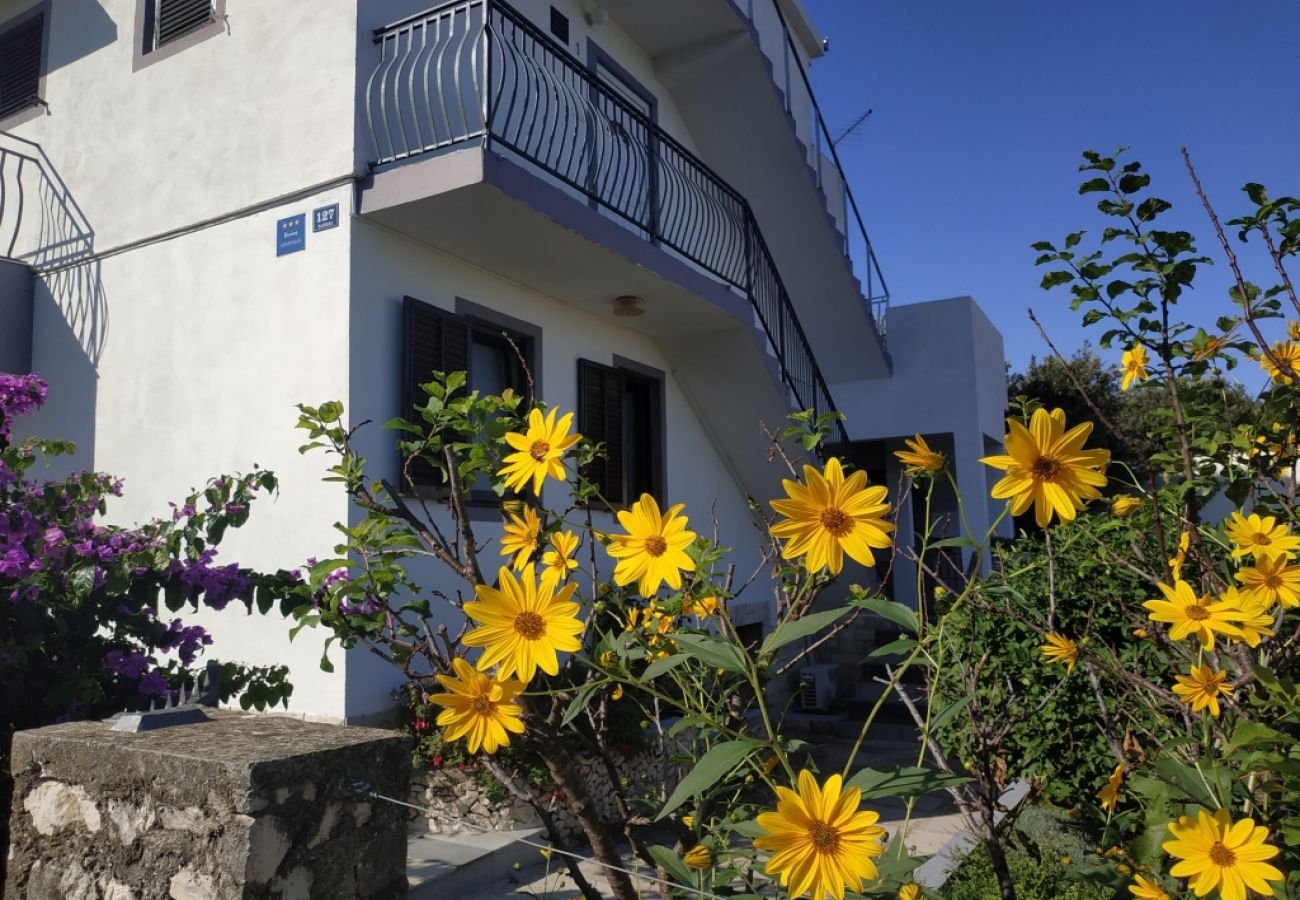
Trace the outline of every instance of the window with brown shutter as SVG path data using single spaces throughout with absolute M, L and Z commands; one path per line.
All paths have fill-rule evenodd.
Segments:
M 520 330 L 531 325 L 515 321 L 516 327 L 505 326 L 476 315 L 452 314 L 408 295 L 403 302 L 402 343 L 402 408 L 407 419 L 418 424 L 423 420 L 413 409 L 426 401 L 427 395 L 419 386 L 431 381 L 433 372 L 466 371 L 468 388 L 484 394 L 499 394 L 510 388 L 519 397 L 527 398 L 529 389 L 528 372 L 534 365 L 537 350 L 535 337 Z M 437 488 L 443 486 L 443 480 L 435 468 L 426 462 L 416 460 L 411 466 L 409 477 L 416 488 Z M 467 486 L 471 502 L 491 505 L 499 502 L 487 476 L 480 476 L 478 481 Z M 475 307 L 484 315 L 491 315 L 493 311 Z
M 427 395 L 419 386 L 432 380 L 432 372 L 466 371 L 469 367 L 469 327 L 465 320 L 407 295 L 403 301 L 402 344 L 402 408 L 404 417 L 418 424 L 424 420 L 414 411 L 416 405 L 426 403 Z M 437 470 L 427 462 L 417 458 L 403 476 L 403 487 L 410 488 L 411 484 L 405 482 L 407 478 L 417 487 L 441 486 L 443 482 Z
M 605 456 L 593 461 L 585 470 L 586 476 L 598 485 L 606 501 L 612 506 L 628 506 L 647 493 L 664 502 L 664 464 L 663 457 L 664 424 L 662 379 L 624 366 L 615 367 L 579 359 L 578 429 L 586 438 L 604 445 Z
M 143 52 L 147 54 L 206 27 L 218 19 L 217 0 L 145 0 L 145 10 Z
M 44 37 L 44 12 L 0 30 L 0 120 L 39 103 Z

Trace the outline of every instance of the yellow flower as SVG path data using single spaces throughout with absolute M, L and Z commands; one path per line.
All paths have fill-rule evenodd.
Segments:
M 1106 785 L 1101 788 L 1097 795 L 1101 802 L 1102 807 L 1110 814 L 1114 813 L 1118 804 L 1120 790 L 1125 770 L 1124 764 L 1120 763 L 1116 767 L 1109 778 Z
M 611 695 L 611 699 L 614 701 L 620 700 L 624 695 L 624 685 L 620 683 L 616 685 Z
M 1288 337 L 1293 341 L 1300 341 L 1300 320 L 1288 322 L 1287 331 Z
M 578 567 L 578 562 L 572 557 L 578 545 L 578 537 L 571 532 L 566 531 L 554 534 L 551 539 L 552 549 L 545 552 L 542 557 L 542 566 L 541 583 L 550 585 L 553 590 L 560 582 L 567 579 L 570 572 Z
M 1041 528 L 1048 525 L 1054 512 L 1064 521 L 1072 520 L 1084 505 L 1083 500 L 1100 498 L 1098 489 L 1107 483 L 1100 470 L 1109 463 L 1110 455 L 1107 450 L 1084 450 L 1083 445 L 1092 431 L 1092 423 L 1084 422 L 1066 431 L 1064 410 L 1037 410 L 1033 414 L 1029 428 L 1012 419 L 1008 419 L 1009 432 L 1004 438 L 1007 454 L 983 457 L 980 462 L 1008 473 L 992 488 L 993 499 L 1011 499 L 1011 514 L 1019 515 L 1034 505 L 1036 522 Z
M 924 900 L 924 892 L 922 887 L 914 882 L 910 882 L 902 886 L 899 891 L 897 896 L 897 900 Z
M 526 687 L 522 681 L 477 673 L 464 659 L 454 658 L 452 664 L 455 676 L 438 675 L 437 679 L 448 693 L 427 694 L 426 701 L 446 707 L 437 717 L 436 724 L 444 727 L 443 738 L 448 742 L 467 736 L 467 749 L 472 754 L 481 749 L 490 754 L 509 744 L 509 732 L 523 733 L 525 729 L 521 719 L 522 707 L 513 701 Z
M 1134 884 L 1128 887 L 1129 892 L 1138 900 L 1170 900 L 1168 894 L 1160 887 L 1158 883 L 1141 875 L 1136 875 Z
M 1199 811 L 1196 823 L 1184 816 L 1169 824 L 1169 832 L 1174 839 L 1161 845 L 1166 853 L 1180 860 L 1169 872 L 1175 877 L 1189 877 L 1189 885 L 1198 898 L 1218 888 L 1221 900 L 1245 900 L 1248 889 L 1270 897 L 1275 892 L 1268 882 L 1283 880 L 1283 873 L 1265 861 L 1277 855 L 1280 850 L 1266 843 L 1269 831 L 1248 818 L 1232 823 L 1226 810 L 1220 809 L 1212 816 L 1204 810 Z
M 580 648 L 579 634 L 585 626 L 577 617 L 578 604 L 570 601 L 577 585 L 569 584 L 554 594 L 551 588 L 537 583 L 534 564 L 528 564 L 518 581 L 506 567 L 500 568 L 498 588 L 476 585 L 476 600 L 463 604 L 466 614 L 481 625 L 466 634 L 463 641 L 466 645 L 484 647 L 484 652 L 478 661 L 480 671 L 499 663 L 501 677 L 517 673 L 525 683 L 530 682 L 538 668 L 551 675 L 558 674 L 558 652 L 573 652 Z
M 507 455 L 504 460 L 506 464 L 497 474 L 506 479 L 505 486 L 521 492 L 531 479 L 533 492 L 540 495 L 542 484 L 547 475 L 562 482 L 568 479 L 561 460 L 567 449 L 581 439 L 581 434 L 568 434 L 573 417 L 572 413 L 566 414 L 556 422 L 557 409 L 553 408 L 544 418 L 539 409 L 533 409 L 529 415 L 528 426 L 525 433 L 510 432 L 505 435 L 505 441 L 518 452 Z
M 549 861 L 552 857 L 553 853 L 553 848 L 549 847 L 544 848 L 540 848 L 539 853 L 543 858 Z
M 1220 597 L 1220 601 L 1241 610 L 1245 616 L 1237 624 L 1242 633 L 1240 638 L 1233 638 L 1244 642 L 1252 648 L 1257 647 L 1262 640 L 1273 635 L 1274 618 L 1270 613 L 1270 604 L 1264 602 L 1258 597 L 1246 592 L 1240 592 L 1236 587 L 1228 587 Z
M 1191 704 L 1194 713 L 1208 707 L 1213 717 L 1217 718 L 1220 713 L 1218 698 L 1222 696 L 1230 696 L 1234 690 L 1232 686 L 1226 683 L 1227 674 L 1224 670 L 1212 671 L 1209 666 L 1192 666 L 1189 676 L 1176 675 L 1177 684 L 1173 688 L 1174 693 L 1181 697 L 1183 702 Z
M 1243 567 L 1233 576 L 1243 584 L 1243 592 L 1267 606 L 1278 604 L 1288 608 L 1300 605 L 1300 566 L 1290 566 L 1286 554 L 1261 554 L 1257 556 L 1254 567 Z
M 1218 353 L 1227 345 L 1230 335 L 1216 335 L 1214 336 L 1206 336 L 1203 343 L 1189 345 L 1191 361 L 1200 361 L 1208 359 Z
M 682 823 L 688 828 L 694 828 L 695 822 L 695 817 L 688 815 L 684 815 L 681 819 Z
M 1246 618 L 1246 613 L 1222 601 L 1210 602 L 1208 597 L 1197 597 L 1191 585 L 1179 579 L 1172 588 L 1162 583 L 1158 585 L 1166 600 L 1153 599 L 1142 604 L 1149 610 L 1152 621 L 1171 623 L 1170 637 L 1176 641 L 1189 636 L 1196 637 L 1205 651 L 1214 649 L 1216 632 L 1232 637 L 1242 638 L 1240 627 L 1234 623 Z
M 504 527 L 504 534 L 501 540 L 501 555 L 506 556 L 514 554 L 513 568 L 517 571 L 521 571 L 531 558 L 536 546 L 541 530 L 541 522 L 535 510 L 530 506 L 524 505 L 520 516 L 511 516 Z
M 1180 535 L 1178 542 L 1178 548 L 1174 557 L 1169 560 L 1169 564 L 1173 577 L 1176 582 L 1181 579 L 1182 570 L 1185 563 L 1190 543 L 1190 531 L 1183 531 Z
M 1137 344 L 1123 353 L 1121 362 L 1124 372 L 1121 387 L 1121 391 L 1128 391 L 1134 381 L 1144 381 L 1150 376 L 1146 367 L 1149 362 L 1145 346 L 1141 344 Z
M 706 618 L 715 613 L 718 607 L 718 598 L 710 595 L 701 598 L 692 602 L 688 602 L 683 606 L 682 615 L 687 616 L 693 615 L 701 619 Z
M 607 548 L 608 555 L 618 560 L 614 577 L 616 585 L 623 586 L 637 580 L 639 593 L 651 598 L 665 581 L 674 591 L 682 587 L 681 571 L 693 572 L 696 564 L 684 551 L 696 538 L 696 533 L 687 529 L 688 517 L 679 515 L 685 504 L 675 505 L 662 514 L 656 500 L 648 494 L 643 494 L 630 510 L 620 511 L 617 518 L 628 534 L 611 535 L 612 542 Z
M 808 893 L 815 900 L 822 900 L 827 895 L 843 900 L 846 887 L 860 893 L 863 881 L 878 878 L 879 872 L 871 858 L 883 854 L 884 829 L 876 825 L 880 815 L 873 811 L 859 811 L 861 793 L 856 787 L 843 790 L 841 776 L 833 773 L 820 788 L 812 773 L 804 769 L 798 776 L 798 793 L 778 785 L 778 810 L 759 813 L 756 823 L 767 833 L 753 840 L 757 849 L 774 851 L 764 867 L 766 874 L 780 876 L 780 882 L 793 898 Z
M 1278 523 L 1274 516 L 1261 516 L 1254 514 L 1244 518 L 1239 512 L 1233 512 L 1225 524 L 1226 535 L 1235 546 L 1231 553 L 1233 557 L 1285 554 L 1287 558 L 1293 557 L 1300 548 L 1300 537 L 1291 536 L 1286 526 Z
M 1047 642 L 1040 649 L 1047 664 L 1062 663 L 1067 666 L 1067 673 L 1072 673 L 1078 657 L 1078 648 L 1076 642 L 1059 634 L 1050 632 L 1045 635 Z
M 828 569 L 834 575 L 841 573 L 845 553 L 866 567 L 874 564 L 872 549 L 890 548 L 888 533 L 895 527 L 883 518 L 888 513 L 887 490 L 883 486 L 868 487 L 866 472 L 860 469 L 845 478 L 839 459 L 832 457 L 827 462 L 823 473 L 808 464 L 804 466 L 805 484 L 783 478 L 787 499 L 771 500 L 771 507 L 786 518 L 771 526 L 772 536 L 786 539 L 782 552 L 784 558 L 792 560 L 806 556 L 806 568 L 813 573 Z
M 906 474 L 915 476 L 919 474 L 932 473 L 942 470 L 944 463 L 943 455 L 932 450 L 920 434 L 916 434 L 913 439 L 904 439 L 905 445 L 911 449 L 907 451 L 895 451 L 894 454 L 905 467 Z
M 1260 365 L 1274 382 L 1285 385 L 1292 385 L 1300 371 L 1300 344 L 1293 339 L 1286 342 L 1275 341 L 1270 353 L 1261 353 Z
M 682 858 L 686 865 L 692 868 L 699 869 L 705 869 L 710 868 L 713 864 L 713 853 L 705 844 L 698 844 L 683 854 Z
M 1111 504 L 1111 511 L 1113 515 L 1119 518 L 1125 518 L 1129 516 L 1141 506 L 1142 502 L 1140 498 L 1126 495 L 1121 495 L 1112 499 Z

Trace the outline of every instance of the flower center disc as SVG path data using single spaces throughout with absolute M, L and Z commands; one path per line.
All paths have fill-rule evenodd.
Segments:
M 820 853 L 827 854 L 833 854 L 838 851 L 840 843 L 840 834 L 838 829 L 826 823 L 814 820 L 809 833 L 815 850 Z
M 1201 621 L 1211 617 L 1205 607 L 1198 604 L 1192 604 L 1186 607 L 1185 612 L 1187 618 L 1194 621 Z
M 1216 841 L 1211 847 L 1208 854 L 1211 861 L 1216 865 L 1222 867 L 1230 867 L 1235 865 L 1237 860 L 1235 854 L 1222 843 Z
M 535 460 L 540 462 L 545 459 L 551 448 L 548 442 L 541 440 L 534 441 L 529 450 L 529 455 Z
M 537 613 L 532 611 L 523 611 L 516 616 L 514 622 L 514 630 L 528 640 L 536 640 L 542 637 L 547 629 L 544 619 Z
M 491 708 L 491 704 L 487 697 L 479 695 L 473 698 L 471 705 L 474 711 L 481 714 L 488 712 Z
M 1041 481 L 1054 481 L 1060 473 L 1061 469 L 1061 463 L 1057 460 L 1048 456 L 1040 456 L 1034 463 L 1030 472 L 1034 478 Z
M 657 535 L 653 535 L 644 539 L 644 549 L 647 554 L 656 558 L 661 557 L 668 549 L 666 541 L 662 536 Z
M 1263 547 L 1270 546 L 1271 544 L 1271 540 L 1268 534 L 1262 532 L 1258 532 L 1251 535 L 1251 540 L 1255 545 Z
M 1263 582 L 1265 587 L 1271 590 L 1278 590 L 1282 585 L 1282 580 L 1280 576 L 1274 573 L 1266 576 Z
M 820 516 L 820 522 L 824 528 L 837 538 L 846 534 L 851 530 L 852 524 L 850 517 L 838 508 L 831 507 L 824 510 Z

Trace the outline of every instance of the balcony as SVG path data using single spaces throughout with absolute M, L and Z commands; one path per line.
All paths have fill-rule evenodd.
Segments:
M 719 311 L 758 333 L 766 368 L 774 375 L 786 408 L 834 410 L 830 392 L 748 201 L 621 94 L 603 84 L 520 13 L 498 0 L 459 0 L 375 31 L 381 57 L 366 83 L 365 122 L 373 145 L 374 177 L 362 195 L 362 215 L 508 272 L 532 253 L 528 282 L 549 278 L 563 289 L 562 296 L 595 302 L 617 277 L 620 285 L 658 273 L 657 289 L 675 304 L 671 318 L 684 336 L 721 328 Z M 573 235 L 597 221 L 603 221 L 604 254 L 583 247 Z M 647 318 L 627 322 L 659 337 L 668 337 L 668 323 Z M 548 193 L 550 227 L 534 223 L 538 191 Z M 437 207 L 416 204 L 412 197 L 458 194 Z M 519 169 L 526 170 L 531 185 L 520 187 Z M 477 157 L 457 153 L 465 147 L 482 149 Z M 421 161 L 437 163 L 438 169 L 416 170 Z

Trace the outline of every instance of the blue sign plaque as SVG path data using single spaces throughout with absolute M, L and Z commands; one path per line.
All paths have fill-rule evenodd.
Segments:
M 335 228 L 339 225 L 339 204 L 335 203 L 330 205 L 313 209 L 313 233 Z
M 305 246 L 305 214 L 299 214 L 277 220 L 277 232 L 276 255 L 280 256 L 304 250 Z

